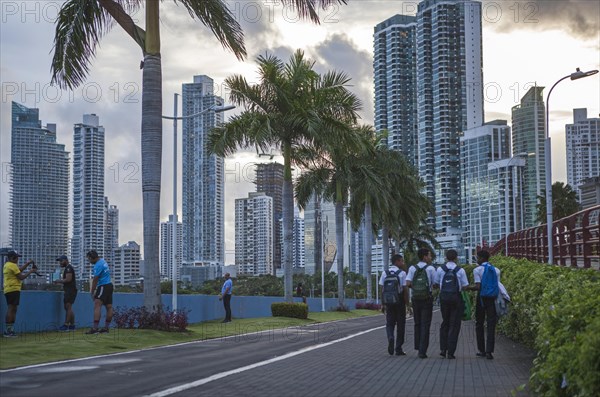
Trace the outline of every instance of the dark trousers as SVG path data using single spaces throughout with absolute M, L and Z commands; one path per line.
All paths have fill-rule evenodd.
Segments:
M 433 302 L 432 297 L 424 300 L 412 300 L 414 320 L 414 346 L 415 350 L 418 350 L 419 354 L 426 354 L 428 348 L 429 342 L 430 325 L 432 320 Z
M 225 320 L 227 321 L 231 321 L 231 303 L 230 305 L 232 295 L 230 294 L 225 294 L 224 298 L 223 296 L 223 301 L 225 312 Z
M 388 341 L 395 341 L 395 348 L 396 352 L 403 351 L 402 347 L 405 338 L 406 306 L 403 300 L 400 304 L 390 304 L 386 305 L 386 330 Z M 396 335 L 394 335 L 394 328 L 396 328 Z
M 461 326 L 463 310 L 464 310 L 462 300 L 460 296 L 456 302 L 440 301 L 440 308 L 442 317 L 442 321 L 440 329 L 440 349 L 442 352 L 447 351 L 447 354 L 454 355 L 456 348 Z
M 478 294 L 475 313 L 476 323 L 476 331 L 477 347 L 479 352 L 490 353 L 494 353 L 495 339 L 495 331 L 497 320 L 495 305 L 495 298 L 486 298 L 488 297 L 481 298 Z M 487 345 L 486 343 L 484 333 L 484 321 L 487 321 Z

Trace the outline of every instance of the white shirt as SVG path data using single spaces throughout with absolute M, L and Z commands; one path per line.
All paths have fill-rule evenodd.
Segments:
M 430 291 L 436 279 L 435 271 L 434 267 L 430 265 L 430 266 L 427 267 L 426 272 L 428 279 Z M 416 265 L 410 267 L 407 275 L 406 280 L 412 282 L 413 279 L 415 274 L 416 270 L 415 266 L 417 266 L 422 269 L 423 268 L 428 265 L 424 262 L 420 262 Z
M 395 274 L 399 277 L 400 283 L 399 285 L 403 288 L 406 286 L 406 274 L 405 272 L 394 265 L 393 265 L 389 267 L 389 271 L 393 272 Z M 382 286 L 384 285 L 384 281 L 387 275 L 385 271 L 384 271 L 381 276 L 379 281 L 379 285 Z
M 466 273 L 464 269 L 460 268 L 456 275 L 458 280 L 459 286 L 459 291 L 460 291 L 469 284 L 468 279 Z M 440 266 L 436 272 L 436 278 L 433 284 L 441 285 L 442 280 L 445 274 L 444 269 Z M 446 266 L 448 270 L 453 270 L 458 266 L 453 262 L 447 262 Z
M 474 269 L 473 272 L 474 282 L 477 283 L 481 283 L 481 279 L 486 266 L 483 265 L 486 263 L 490 264 L 487 261 L 483 264 L 481 264 Z M 500 285 L 500 274 L 501 274 L 500 270 L 496 267 L 494 267 L 496 271 L 498 282 Z

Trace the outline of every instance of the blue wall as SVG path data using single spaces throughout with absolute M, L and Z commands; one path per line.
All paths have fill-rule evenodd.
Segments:
M 64 322 L 63 293 L 54 291 L 28 291 L 22 291 L 15 326 L 16 332 L 38 332 L 58 329 Z M 217 295 L 178 295 L 178 310 L 188 310 L 188 319 L 190 323 L 196 323 L 223 318 L 224 314 L 223 304 L 218 299 Z M 271 304 L 275 302 L 284 302 L 282 297 L 242 296 L 234 295 L 231 301 L 233 318 L 246 318 L 267 317 L 271 316 Z M 91 326 L 93 321 L 93 303 L 90 293 L 79 291 L 77 298 L 73 307 L 75 314 L 76 324 L 78 328 Z M 113 298 L 113 307 L 138 307 L 143 305 L 143 294 L 135 293 L 114 293 Z M 321 298 L 308 298 L 309 312 L 321 312 Z M 0 320 L 3 332 L 7 305 L 3 296 L 0 300 Z M 338 302 L 337 298 L 329 298 L 325 300 L 325 310 L 336 307 Z M 165 308 L 171 308 L 172 296 L 164 294 L 161 299 Z M 346 305 L 353 310 L 357 301 L 353 299 L 345 299 Z M 105 309 L 102 309 L 102 323 L 104 320 Z M 300 298 L 294 298 L 295 302 L 300 302 Z

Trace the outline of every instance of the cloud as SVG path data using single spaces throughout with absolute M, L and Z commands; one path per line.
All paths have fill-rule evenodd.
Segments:
M 352 79 L 349 84 L 351 85 L 350 90 L 357 95 L 363 104 L 363 109 L 361 113 L 363 118 L 363 123 L 373 123 L 374 104 L 372 55 L 368 52 L 360 49 L 352 40 L 351 38 L 344 34 L 333 34 L 324 41 L 316 45 L 314 49 L 318 60 L 317 64 L 319 68 L 323 68 L 322 72 L 329 70 L 334 70 L 345 73 Z
M 501 32 L 508 33 L 515 30 L 529 29 L 538 31 L 549 30 L 565 30 L 570 34 L 584 40 L 598 40 L 598 33 L 600 29 L 600 3 L 592 0 L 541 0 L 512 2 L 485 0 L 482 5 L 482 16 L 485 25 Z

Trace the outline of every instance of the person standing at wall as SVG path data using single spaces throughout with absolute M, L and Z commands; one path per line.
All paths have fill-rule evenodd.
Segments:
M 3 334 L 4 337 L 16 337 L 17 335 L 14 331 L 14 324 L 16 320 L 17 311 L 20 300 L 20 294 L 23 280 L 33 273 L 37 273 L 37 268 L 33 260 L 30 260 L 20 267 L 18 264 L 18 258 L 22 256 L 15 251 L 9 251 L 7 255 L 8 260 L 4 265 L 3 269 L 4 285 L 4 293 L 7 304 L 7 311 L 5 319 L 6 323 L 6 329 Z M 32 267 L 28 272 L 24 273 L 25 270 L 31 263 Z
M 60 265 L 63 270 L 61 279 L 53 281 L 56 283 L 62 284 L 64 293 L 63 300 L 64 308 L 66 313 L 65 318 L 65 322 L 59 329 L 59 331 L 71 331 L 75 330 L 75 316 L 72 307 L 75 301 L 77 294 L 75 271 L 71 264 L 69 262 L 67 256 L 63 255 L 55 260 L 59 261 Z
M 91 334 L 108 333 L 113 314 L 112 302 L 113 298 L 113 286 L 111 279 L 109 267 L 107 263 L 104 259 L 99 257 L 98 253 L 94 250 L 87 252 L 87 259 L 93 266 L 93 278 L 91 288 L 91 296 L 94 302 L 94 320 L 93 327 L 85 334 Z M 101 309 L 104 304 L 106 310 L 105 327 L 98 329 L 101 316 Z
M 225 319 L 221 322 L 227 323 L 232 321 L 231 310 L 231 303 L 230 305 L 232 294 L 232 281 L 230 278 L 230 273 L 224 273 L 225 282 L 223 284 L 221 292 L 219 299 L 223 301 L 225 312 Z

